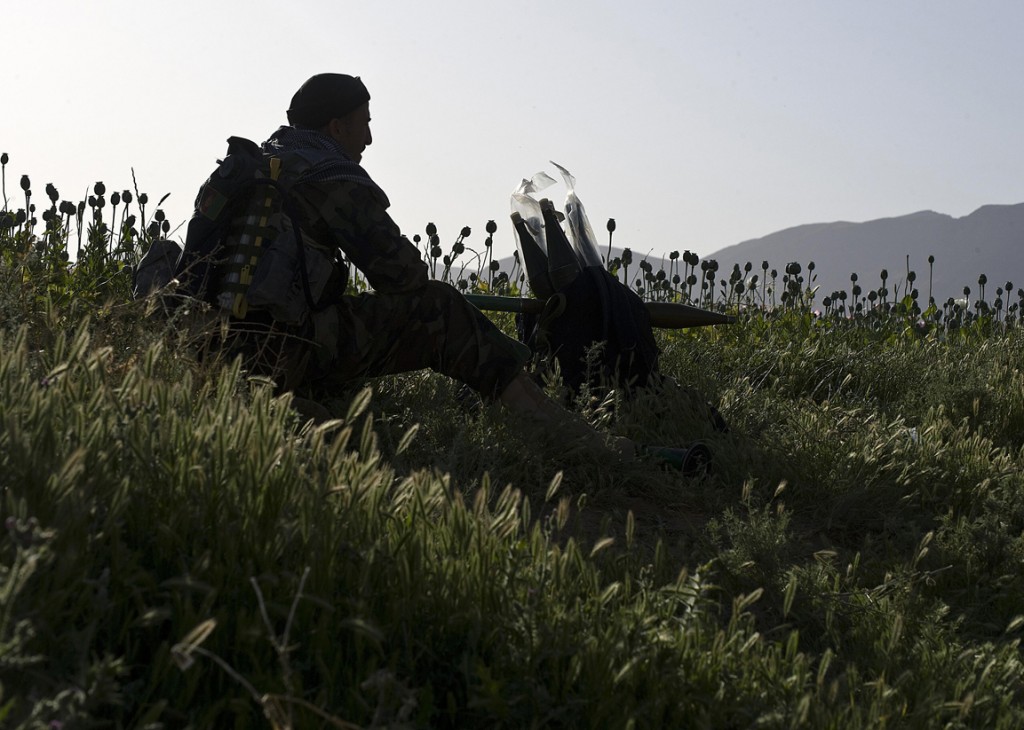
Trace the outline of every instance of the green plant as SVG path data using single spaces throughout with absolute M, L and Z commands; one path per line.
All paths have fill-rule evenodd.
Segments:
M 663 372 L 676 380 L 627 400 L 618 392 L 587 391 L 571 405 L 599 428 L 655 443 L 707 438 L 716 456 L 712 475 L 696 482 L 643 463 L 623 464 L 582 456 L 493 407 L 460 401 L 455 384 L 426 372 L 383 378 L 324 402 L 333 419 L 315 426 L 240 364 L 199 359 L 187 312 L 157 313 L 150 302 L 129 302 L 129 266 L 146 234 L 132 234 L 127 206 L 168 233 L 141 195 L 92 202 L 109 227 L 86 224 L 85 205 L 68 207 L 47 189 L 59 217 L 31 223 L 32 198 L 0 227 L 0 515 L 0 718 L 11 727 L 106 723 L 127 727 L 252 725 L 398 727 L 909 726 L 1020 727 L 1024 532 L 1022 338 L 1007 309 L 915 312 L 905 293 L 836 298 L 819 317 L 806 291 L 811 268 L 790 266 L 782 282 L 765 261 L 757 286 L 743 285 L 753 266 L 724 278 L 687 251 L 666 276 L 641 265 L 644 295 L 743 310 L 736 326 L 659 333 Z M 491 277 L 489 251 L 464 266 L 465 246 L 446 266 L 469 289 L 516 291 L 519 274 Z M 724 435 L 710 427 L 705 401 L 717 403 L 732 428 Z

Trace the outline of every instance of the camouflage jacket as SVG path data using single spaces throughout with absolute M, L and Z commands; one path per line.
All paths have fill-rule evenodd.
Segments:
M 300 208 L 304 235 L 323 248 L 339 250 L 349 262 L 363 273 L 372 287 L 382 293 L 399 293 L 417 291 L 428 282 L 428 269 L 417 248 L 405 237 L 386 211 L 389 204 L 386 196 L 360 166 L 350 160 L 334 140 L 318 132 L 282 127 L 263 146 L 264 152 L 281 157 L 284 178 Z

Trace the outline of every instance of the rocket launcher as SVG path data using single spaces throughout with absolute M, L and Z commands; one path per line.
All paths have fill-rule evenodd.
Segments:
M 519 247 L 530 288 L 536 297 L 542 300 L 551 296 L 555 291 L 548 274 L 548 260 L 543 250 L 537 242 L 519 211 L 510 214 L 519 243 Z
M 710 311 L 679 303 L 665 302 L 645 302 L 644 305 L 651 317 L 651 326 L 664 329 L 677 329 L 735 323 L 736 317 L 722 313 Z M 546 301 L 538 299 L 495 296 L 479 294 L 466 294 L 466 299 L 480 310 L 532 314 L 540 314 L 544 309 Z
M 560 290 L 572 283 L 578 276 L 581 270 L 580 263 L 557 218 L 553 204 L 549 199 L 545 198 L 540 201 L 540 205 L 544 222 L 544 233 L 547 246 L 548 262 L 548 272 L 551 283 L 556 291 Z

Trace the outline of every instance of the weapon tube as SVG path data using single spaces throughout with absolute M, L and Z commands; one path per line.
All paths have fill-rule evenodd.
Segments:
M 595 266 L 600 267 L 604 264 L 593 240 L 593 235 L 583 207 L 576 199 L 566 202 L 565 213 L 572 236 L 574 249 L 579 260 L 585 266 Z
M 645 307 L 649 314 L 652 327 L 668 329 L 673 329 L 732 324 L 737 321 L 735 316 L 706 310 L 680 303 L 664 302 L 645 302 Z M 544 310 L 545 302 L 537 299 L 496 296 L 480 294 L 464 294 L 465 298 L 480 310 L 518 313 L 539 314 Z
M 545 300 L 555 292 L 548 275 L 548 260 L 543 250 L 534 238 L 528 226 L 519 212 L 512 212 L 511 217 L 519 242 L 519 246 L 530 287 L 536 297 Z
M 544 224 L 548 258 L 548 272 L 551 283 L 556 291 L 560 290 L 573 282 L 581 271 L 580 263 L 556 216 L 554 206 L 549 199 L 545 198 L 540 201 Z

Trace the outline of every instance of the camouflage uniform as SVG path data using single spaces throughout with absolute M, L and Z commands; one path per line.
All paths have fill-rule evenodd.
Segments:
M 332 255 L 336 263 L 320 301 L 334 303 L 313 313 L 311 321 L 298 330 L 284 328 L 286 344 L 277 351 L 277 372 L 284 368 L 292 377 L 283 380 L 287 388 L 297 385 L 295 375 L 301 371 L 301 384 L 328 378 L 332 382 L 429 368 L 465 383 L 485 397 L 492 398 L 501 393 L 531 357 L 528 347 L 504 334 L 452 286 L 428 278 L 428 270 L 419 253 L 386 212 L 387 199 L 375 184 L 344 179 L 316 180 L 315 176 L 299 174 L 289 185 L 300 210 L 304 240 Z M 333 253 L 338 251 L 364 274 L 374 291 L 346 296 L 347 265 Z M 284 176 L 309 167 L 286 149 L 273 150 L 283 158 Z M 313 341 L 314 348 L 296 347 L 296 341 Z

